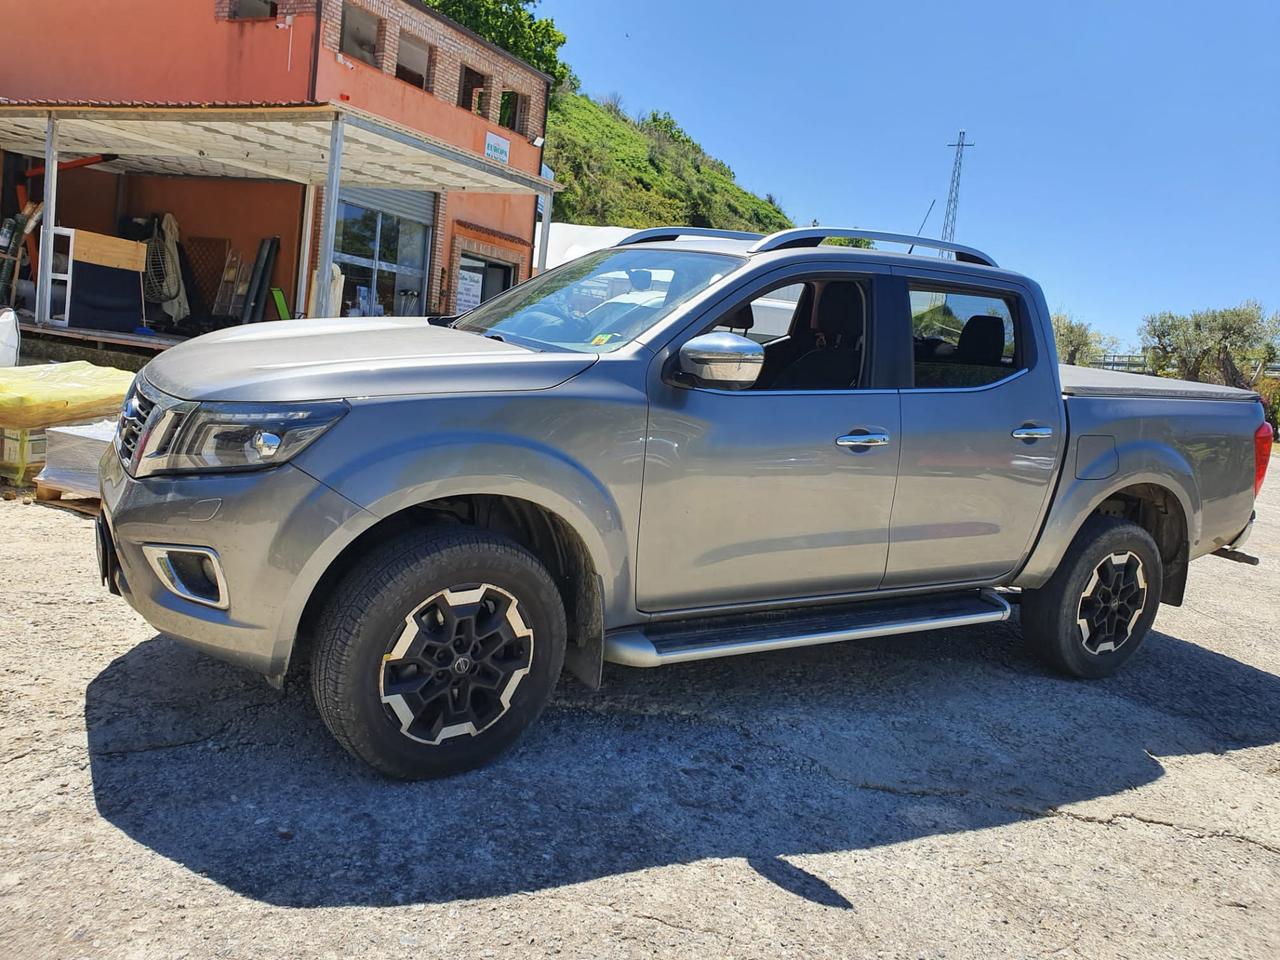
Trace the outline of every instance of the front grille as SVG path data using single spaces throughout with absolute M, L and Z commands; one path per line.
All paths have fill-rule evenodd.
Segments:
M 131 465 L 138 446 L 145 432 L 147 422 L 156 406 L 156 401 L 145 396 L 139 388 L 139 380 L 135 380 L 126 397 L 117 427 L 115 445 L 122 463 L 127 467 Z

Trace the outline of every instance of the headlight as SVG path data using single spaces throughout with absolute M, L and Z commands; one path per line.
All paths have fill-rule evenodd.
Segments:
M 239 471 L 260 469 L 284 463 L 303 450 L 337 422 L 349 409 L 343 400 L 293 404 L 202 403 L 180 402 L 164 410 L 141 440 L 134 475 L 143 476 L 165 473 Z

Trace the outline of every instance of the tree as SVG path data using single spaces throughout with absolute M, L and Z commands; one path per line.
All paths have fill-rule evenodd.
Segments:
M 1094 328 L 1087 322 L 1063 313 L 1056 313 L 1051 318 L 1059 362 L 1067 364 L 1085 366 L 1099 363 L 1106 354 L 1117 352 L 1118 340 Z
M 1262 378 L 1268 366 L 1280 356 L 1280 312 L 1267 317 L 1259 301 L 1247 300 L 1237 306 L 1197 311 L 1187 315 L 1164 312 L 1147 316 L 1141 327 L 1142 342 L 1150 364 L 1156 372 L 1175 371 L 1178 378 L 1196 381 L 1210 381 L 1247 389 L 1253 389 Z
M 567 38 L 557 29 L 552 19 L 536 17 L 533 12 L 538 0 L 425 0 L 428 4 L 453 20 L 552 77 L 556 88 L 566 86 L 576 89 L 576 80 L 567 64 L 559 59 L 558 53 Z
M 1200 325 L 1190 316 L 1166 311 L 1144 317 L 1140 330 L 1143 349 L 1150 369 L 1157 373 L 1173 370 L 1180 379 L 1199 381 L 1209 350 L 1205 333 Z

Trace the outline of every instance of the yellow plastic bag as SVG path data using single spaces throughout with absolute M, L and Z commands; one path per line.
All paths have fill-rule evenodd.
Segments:
M 92 421 L 116 416 L 134 376 L 131 372 L 94 365 L 84 360 L 48 365 L 0 368 L 0 428 L 20 430 Z

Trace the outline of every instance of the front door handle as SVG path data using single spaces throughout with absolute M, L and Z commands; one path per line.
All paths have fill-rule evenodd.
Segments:
M 1053 433 L 1052 427 L 1041 427 L 1025 425 L 1012 430 L 1011 436 L 1015 439 L 1030 441 L 1052 438 Z
M 836 437 L 834 442 L 841 447 L 856 449 L 888 445 L 891 437 L 886 433 L 862 433 L 860 434 L 848 434 Z

